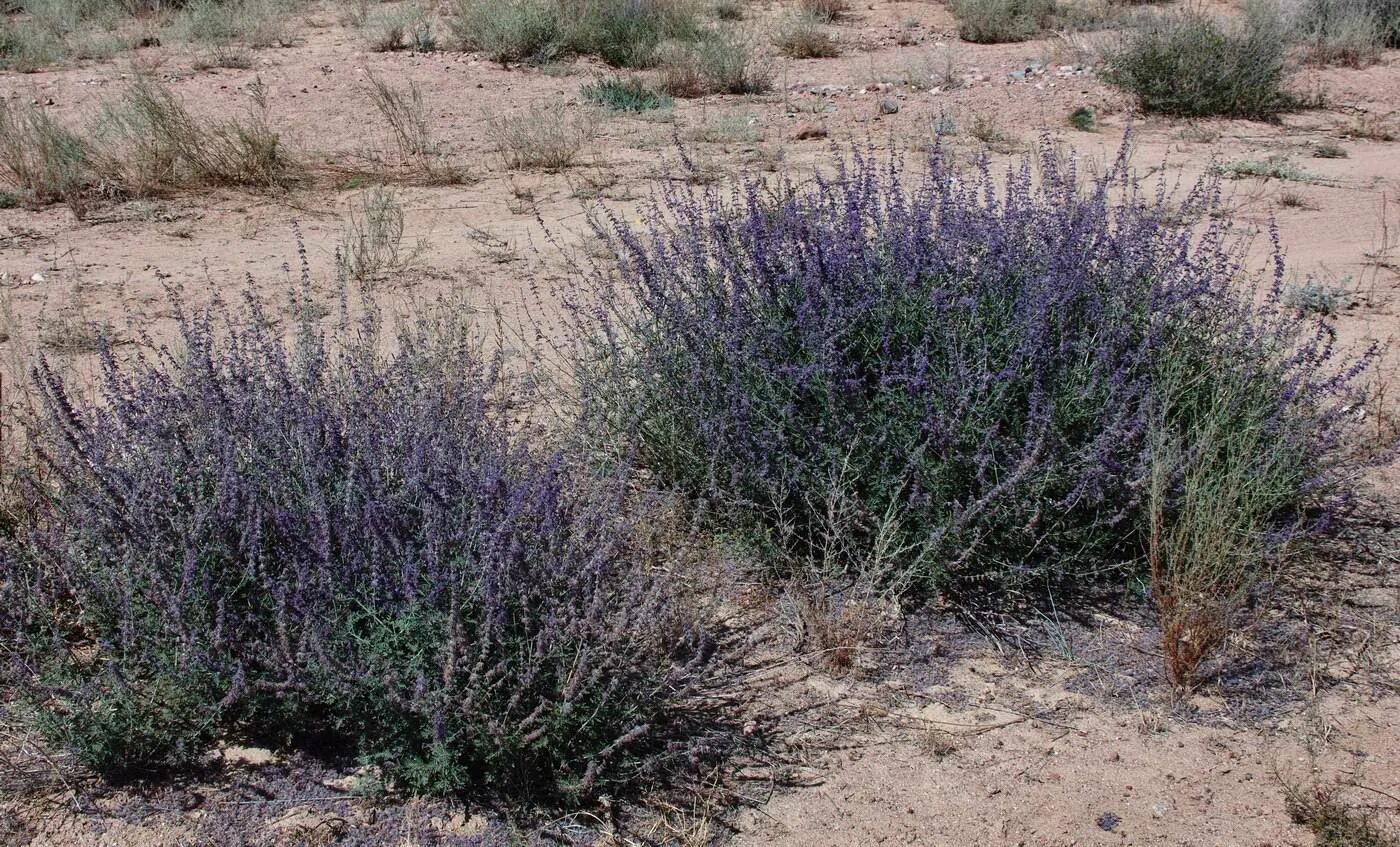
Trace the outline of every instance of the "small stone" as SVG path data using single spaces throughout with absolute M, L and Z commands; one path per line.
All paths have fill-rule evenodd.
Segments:
M 878 105 L 879 113 L 885 115 L 894 114 L 900 112 L 900 105 L 898 101 L 893 98 L 884 98 L 879 101 Z
M 45 276 L 41 273 L 35 273 L 30 277 L 30 281 L 34 283 L 41 283 L 45 281 Z

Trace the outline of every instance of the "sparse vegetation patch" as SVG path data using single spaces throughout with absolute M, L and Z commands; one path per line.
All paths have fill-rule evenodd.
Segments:
M 1104 79 L 1134 94 L 1142 110 L 1182 117 L 1228 116 L 1267 119 L 1296 103 L 1284 88 L 1287 75 L 1287 42 L 1285 25 L 1276 8 L 1254 2 L 1240 20 L 1226 23 L 1199 9 L 1155 14 L 1144 19 L 1111 54 Z

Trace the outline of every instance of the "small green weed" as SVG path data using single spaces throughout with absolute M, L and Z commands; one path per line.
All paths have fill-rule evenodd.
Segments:
M 1314 182 L 1317 177 L 1293 165 L 1285 159 L 1273 158 L 1265 160 L 1239 160 L 1218 165 L 1219 172 L 1233 179 L 1252 178 L 1273 179 L 1302 182 Z
M 615 111 L 639 113 L 656 109 L 667 108 L 674 104 L 671 97 L 650 87 L 644 80 L 638 77 L 619 77 L 615 76 L 602 78 L 582 86 L 580 92 L 586 101 Z

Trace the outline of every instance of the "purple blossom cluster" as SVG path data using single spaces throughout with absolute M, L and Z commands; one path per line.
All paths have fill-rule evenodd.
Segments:
M 1218 182 L 1207 179 L 1185 193 L 1145 189 L 1129 174 L 1127 145 L 1105 174 L 1085 180 L 1047 145 L 999 178 L 986 163 L 967 174 L 937 150 L 912 174 L 904 160 L 854 152 L 832 174 L 799 183 L 758 178 L 725 188 L 673 186 L 647 203 L 637 225 L 603 213 L 594 222 L 616 261 L 587 268 L 560 294 L 569 312 L 585 423 L 594 438 L 623 443 L 657 481 L 703 502 L 728 530 L 740 528 L 772 567 L 812 577 L 862 580 L 920 597 L 994 598 L 1094 585 L 1143 566 L 1155 443 L 1188 441 L 1209 415 L 1213 428 L 1261 430 L 1269 456 L 1257 461 L 1278 476 L 1257 529 L 1280 541 L 1305 527 L 1306 512 L 1330 491 L 1351 383 L 1366 362 L 1338 354 L 1330 329 L 1278 306 L 1282 259 L 1271 282 L 1253 287 L 1218 209 Z
M 117 777 L 193 763 L 216 741 L 245 740 L 356 757 L 380 767 L 390 782 L 418 792 L 505 797 L 516 804 L 596 793 L 695 749 L 677 740 L 695 693 L 711 676 L 712 639 L 670 585 L 655 578 L 661 554 L 638 536 L 647 517 L 615 476 L 593 476 L 539 445 L 539 434 L 520 423 L 525 398 L 506 377 L 501 357 L 482 355 L 478 338 L 450 319 L 425 319 L 390 333 L 376 315 L 326 333 L 304 324 L 290 341 L 251 294 L 245 307 L 189 312 L 176 301 L 181 343 L 121 362 L 106 350 L 95 400 L 74 393 L 43 358 L 35 368 L 46 414 L 34 438 L 44 473 L 30 490 L 38 520 L 22 555 L 9 545 L 8 594 L 24 599 L 23 650 L 51 731 L 100 771 Z

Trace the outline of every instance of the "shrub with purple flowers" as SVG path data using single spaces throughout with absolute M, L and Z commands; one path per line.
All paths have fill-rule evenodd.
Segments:
M 1011 603 L 1017 597 L 1105 585 L 1146 570 L 1150 547 L 1158 572 L 1172 571 L 1208 540 L 1186 531 L 1170 553 L 1161 544 L 1163 526 L 1183 527 L 1213 507 L 1238 555 L 1228 561 L 1230 591 L 1258 580 L 1281 543 L 1311 525 L 1309 512 L 1335 492 L 1350 384 L 1365 362 L 1336 353 L 1329 328 L 1278 306 L 1280 274 L 1261 297 L 1244 285 L 1237 247 L 1212 211 L 1218 186 L 1207 180 L 1179 199 L 1145 191 L 1128 175 L 1126 149 L 1108 175 L 1085 183 L 1047 147 L 1040 162 L 1027 159 L 1000 184 L 987 167 L 960 174 L 936 151 L 920 176 L 859 153 L 845 158 L 836 174 L 805 185 L 752 181 L 726 189 L 674 187 L 648 205 L 639 226 L 602 214 L 595 226 L 612 246 L 615 262 L 588 270 L 563 295 L 572 319 L 586 426 L 628 448 L 659 481 L 706 503 L 728 528 L 740 527 L 773 567 L 790 574 L 863 583 L 911 597 Z M 1190 592 L 1188 580 L 1160 582 Z
M 452 318 L 424 318 L 391 333 L 376 316 L 326 332 L 304 324 L 287 340 L 251 294 L 246 309 L 178 310 L 182 343 L 124 362 L 104 352 L 97 402 L 83 401 L 41 358 L 35 372 L 47 415 L 33 437 L 46 474 L 30 486 L 36 516 L 22 550 L 10 545 L 5 583 L 24 611 L 12 628 L 47 729 L 103 774 L 125 776 L 193 764 L 217 742 L 241 739 L 359 757 L 411 791 L 503 798 L 516 805 L 576 798 L 621 785 L 700 749 L 679 734 L 697 714 L 700 690 L 714 680 L 714 645 L 694 605 L 657 574 L 672 559 L 619 479 L 588 474 L 540 444 L 500 356 L 484 356 L 478 338 Z

